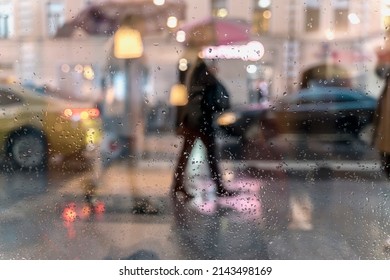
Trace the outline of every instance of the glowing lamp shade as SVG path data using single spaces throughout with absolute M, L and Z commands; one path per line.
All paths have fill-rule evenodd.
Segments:
M 187 104 L 188 100 L 188 95 L 186 86 L 182 84 L 176 84 L 172 86 L 170 93 L 170 104 L 174 106 L 183 106 Z
M 124 26 L 119 28 L 116 32 L 114 36 L 114 53 L 115 57 L 121 59 L 125 59 L 138 58 L 142 56 L 143 52 L 143 45 L 140 32 L 129 27 Z

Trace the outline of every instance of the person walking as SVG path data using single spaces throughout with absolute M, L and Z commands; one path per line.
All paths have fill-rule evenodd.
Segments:
M 387 179 L 390 180 L 390 68 L 389 57 L 390 51 L 388 50 L 382 53 L 383 57 L 379 57 L 380 64 L 376 68 L 376 73 L 378 77 L 384 79 L 385 83 L 381 93 L 378 100 L 378 103 L 374 117 L 374 121 L 373 144 L 379 152 L 381 165 L 384 173 Z M 390 235 L 384 242 L 384 246 L 385 250 L 390 252 Z
M 218 165 L 217 153 L 215 137 L 216 137 L 216 132 L 213 126 L 213 116 L 216 112 L 225 110 L 230 106 L 227 91 L 214 74 L 212 69 L 208 67 L 203 59 L 198 58 L 195 64 L 188 71 L 185 78 L 188 92 L 188 102 L 180 116 L 179 124 L 180 126 L 180 133 L 183 137 L 183 146 L 174 173 L 174 182 L 172 188 L 173 194 L 176 198 L 180 194 L 187 198 L 193 198 L 185 188 L 185 174 L 188 162 L 191 152 L 196 140 L 200 139 L 203 143 L 206 149 L 207 157 L 207 162 L 209 166 L 212 179 L 215 183 L 217 196 L 229 196 L 234 195 L 234 192 L 228 191 L 224 186 L 221 172 Z M 220 96 L 222 91 L 223 97 Z
M 380 158 L 382 167 L 386 176 L 390 181 L 390 70 L 388 66 L 383 66 L 379 65 L 376 69 L 377 75 L 385 80 L 385 84 L 379 97 L 378 102 L 377 108 L 374 117 L 374 123 L 373 144 L 380 154 Z

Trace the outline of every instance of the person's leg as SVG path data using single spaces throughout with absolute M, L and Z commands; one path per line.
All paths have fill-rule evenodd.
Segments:
M 380 153 L 381 159 L 381 163 L 385 174 L 387 179 L 390 180 L 390 153 L 382 152 Z M 385 241 L 385 242 L 384 246 L 386 251 L 390 251 L 390 237 L 388 237 Z
M 216 191 L 218 196 L 227 196 L 234 195 L 234 193 L 232 192 L 227 191 L 224 186 L 221 170 L 220 171 L 217 155 L 217 149 L 214 135 L 206 135 L 202 134 L 201 139 L 205 146 L 207 155 L 207 160 L 209 165 L 211 176 L 216 185 L 217 190 Z
M 387 178 L 390 179 L 390 154 L 385 152 L 382 152 L 381 155 L 381 160 L 384 172 Z
M 190 132 L 186 131 L 183 134 L 184 136 L 182 149 L 175 169 L 174 175 L 174 179 L 172 187 L 172 190 L 174 194 L 178 192 L 182 192 L 188 195 L 184 188 L 185 178 L 185 171 L 187 167 L 188 159 L 190 155 L 192 149 L 194 145 L 197 136 Z

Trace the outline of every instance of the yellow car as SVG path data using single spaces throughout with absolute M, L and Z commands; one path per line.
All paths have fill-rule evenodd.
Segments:
M 86 103 L 76 103 L 63 99 L 35 92 L 16 84 L 0 84 L 0 150 L 6 158 L 10 159 L 13 165 L 20 168 L 33 168 L 46 165 L 51 155 L 60 155 L 65 157 L 77 154 L 82 154 L 84 150 L 93 149 L 99 143 L 101 136 L 101 120 L 99 117 L 100 113 L 98 109 Z

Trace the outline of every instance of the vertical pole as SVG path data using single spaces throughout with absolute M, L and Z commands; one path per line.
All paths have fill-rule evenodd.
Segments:
M 326 82 L 329 82 L 330 76 L 329 70 L 330 66 L 330 45 L 328 39 L 325 42 L 324 41 L 322 46 L 323 50 L 323 60 L 326 68 L 325 69 L 325 76 Z M 323 82 L 325 82 L 324 80 Z
M 289 24 L 288 29 L 287 52 L 286 62 L 287 70 L 287 93 L 291 93 L 294 89 L 293 85 L 296 73 L 295 74 L 296 68 L 294 59 L 296 58 L 296 38 L 295 34 L 296 16 L 295 11 L 296 13 L 296 4 L 295 0 L 290 0 L 288 10 L 289 8 L 288 15 L 288 19 L 289 17 L 288 24 Z
M 124 59 L 124 68 L 126 79 L 126 85 L 125 90 L 126 88 L 125 99 L 125 109 L 126 119 L 128 118 L 127 114 L 129 114 L 130 104 L 129 105 L 130 99 L 131 90 L 130 75 L 130 66 L 131 60 L 127 58 L 128 59 Z
M 132 129 L 131 120 L 131 106 L 130 106 L 132 90 L 131 83 L 130 78 L 131 80 L 131 60 L 130 58 L 126 58 L 125 60 L 124 58 L 124 68 L 126 79 L 126 85 L 125 90 L 126 88 L 125 99 L 125 105 L 124 107 L 125 115 L 123 120 L 124 124 L 124 129 L 126 129 L 125 133 L 125 140 L 127 145 L 129 160 L 133 155 L 134 157 L 134 141 L 131 130 Z M 131 159 L 129 163 L 133 162 Z

